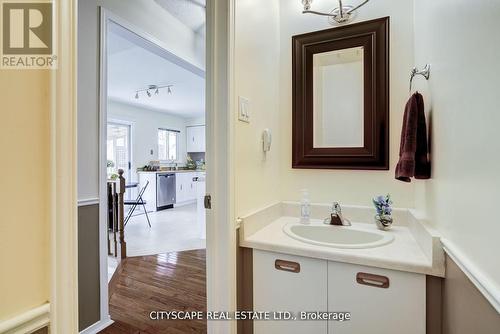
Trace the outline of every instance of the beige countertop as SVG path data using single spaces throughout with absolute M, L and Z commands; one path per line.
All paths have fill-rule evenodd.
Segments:
M 137 173 L 157 173 L 155 174 L 162 173 L 189 173 L 187 172 L 196 173 L 204 173 L 207 171 L 203 170 L 161 170 L 157 171 L 137 171 Z
M 297 205 L 281 203 L 274 205 L 282 208 L 268 207 L 264 211 L 243 218 L 240 227 L 240 246 L 250 248 L 294 255 L 376 267 L 436 276 L 444 276 L 444 255 L 438 238 L 421 226 L 415 225 L 420 223 L 416 221 L 402 221 L 408 219 L 411 213 L 407 210 L 395 214 L 399 221 L 391 230 L 384 232 L 394 236 L 394 241 L 378 247 L 354 249 L 338 248 L 316 245 L 297 240 L 286 234 L 283 229 L 285 225 L 298 222 L 299 218 L 295 214 Z M 361 218 L 367 214 L 355 211 L 367 209 L 359 208 L 350 208 L 345 210 L 347 218 L 351 213 L 352 228 L 368 231 L 379 231 L 375 224 Z M 313 217 L 311 223 L 323 223 L 318 217 Z M 351 228 L 333 226 L 330 228 Z M 316 213 L 324 209 L 316 210 Z

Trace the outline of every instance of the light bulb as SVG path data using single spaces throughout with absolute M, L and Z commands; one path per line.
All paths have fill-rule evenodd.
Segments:
M 311 5 L 312 1 L 313 0 L 302 0 L 302 3 L 304 7 L 304 11 L 310 10 Z

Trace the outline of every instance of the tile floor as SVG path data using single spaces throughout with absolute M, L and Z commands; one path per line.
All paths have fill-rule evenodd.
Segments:
M 150 228 L 147 223 L 146 216 L 142 214 L 131 218 L 125 228 L 125 234 L 127 245 L 127 256 L 131 257 L 135 256 L 152 255 L 176 251 L 180 251 L 205 248 L 205 239 L 200 238 L 201 233 L 197 224 L 196 211 L 196 202 L 185 206 L 149 213 L 149 217 L 151 222 L 152 227 Z
M 205 239 L 200 238 L 201 231 L 197 223 L 196 202 L 185 206 L 149 213 L 149 217 L 151 222 L 152 228 L 148 226 L 145 214 L 138 215 L 131 218 L 125 228 L 125 237 L 127 245 L 127 257 L 132 257 L 158 254 L 198 249 L 206 249 L 206 244 Z M 115 258 L 108 256 L 108 280 L 111 278 L 118 264 Z

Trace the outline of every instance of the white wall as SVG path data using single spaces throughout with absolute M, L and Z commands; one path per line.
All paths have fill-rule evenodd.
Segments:
M 279 117 L 278 87 L 279 83 L 279 17 L 278 0 L 237 0 L 236 4 L 235 61 L 235 94 L 248 98 L 251 104 L 250 124 L 237 121 L 235 127 L 235 140 L 236 150 L 235 168 L 236 214 L 242 216 L 280 199 L 279 193 L 280 137 L 281 123 Z M 274 141 L 270 152 L 265 157 L 262 151 L 261 133 L 264 128 L 269 128 L 273 133 Z M 235 109 L 233 117 L 238 117 Z
M 416 206 L 425 213 L 432 224 L 463 253 L 467 256 L 496 288 L 496 293 L 500 295 L 500 267 L 498 258 L 500 253 L 500 225 L 498 215 L 500 196 L 500 138 L 499 131 L 500 117 L 498 97 L 500 72 L 500 2 L 488 0 L 467 1 L 463 0 L 417 0 L 415 4 L 415 45 L 416 63 L 422 66 L 426 63 L 432 64 L 430 81 L 417 79 L 416 85 L 423 93 L 430 116 L 432 180 L 417 182 Z
M 371 1 L 360 10 L 355 21 L 363 21 L 381 17 L 390 16 L 390 161 L 391 170 L 387 171 L 317 170 L 300 170 L 291 168 L 292 143 L 291 139 L 292 93 L 292 60 L 291 39 L 292 35 L 324 29 L 331 28 L 324 17 L 301 14 L 302 6 L 300 1 L 280 0 L 280 105 L 280 123 L 283 130 L 281 136 L 281 166 L 279 174 L 282 178 L 281 183 L 281 199 L 286 200 L 299 200 L 301 188 L 309 188 L 312 201 L 323 202 L 339 201 L 343 203 L 366 205 L 371 205 L 371 198 L 378 194 L 391 193 L 397 207 L 414 207 L 414 185 L 394 180 L 394 170 L 398 157 L 401 126 L 404 106 L 408 97 L 408 74 L 413 65 L 413 0 L 403 0 L 399 1 L 383 0 Z M 313 3 L 315 10 L 330 11 L 336 2 L 320 0 Z
M 160 7 L 155 1 L 149 0 L 78 0 L 79 15 L 78 52 L 78 180 L 78 199 L 94 198 L 98 196 L 98 73 L 99 17 L 98 6 L 108 9 L 113 13 L 149 34 L 159 41 L 171 52 L 200 68 L 204 68 L 204 55 L 200 50 L 200 38 L 174 17 Z
M 132 129 L 132 178 L 138 177 L 135 172 L 136 168 L 141 167 L 147 164 L 152 160 L 158 160 L 158 145 L 157 132 L 158 128 L 163 128 L 176 130 L 180 131 L 178 146 L 178 163 L 181 165 L 186 163 L 186 120 L 182 118 L 174 116 L 164 113 L 114 101 L 109 101 L 108 106 L 108 121 L 123 121 L 131 123 Z M 153 149 L 153 155 L 149 152 Z
M 205 116 L 199 116 L 201 117 L 197 117 L 186 119 L 186 126 L 192 126 L 205 125 Z

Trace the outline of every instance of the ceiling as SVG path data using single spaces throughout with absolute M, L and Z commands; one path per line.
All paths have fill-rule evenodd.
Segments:
M 205 10 L 206 4 L 206 0 L 154 0 L 158 4 L 181 22 L 187 26 L 196 33 L 203 35 L 205 34 L 205 29 L 206 15 Z
M 155 110 L 186 118 L 203 116 L 205 109 L 205 85 L 204 72 L 176 56 L 143 39 L 132 32 L 116 24 L 111 24 L 108 36 L 108 95 L 109 99 Z M 139 92 L 139 99 L 135 98 L 136 91 L 147 87 L 151 85 L 173 85 L 172 94 L 168 94 L 166 89 L 160 89 L 160 93 L 156 95 L 152 92 L 152 96 L 148 97 L 145 92 Z

